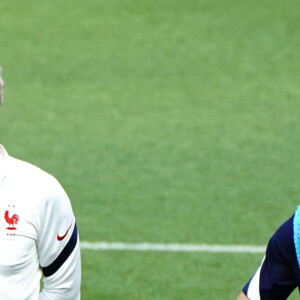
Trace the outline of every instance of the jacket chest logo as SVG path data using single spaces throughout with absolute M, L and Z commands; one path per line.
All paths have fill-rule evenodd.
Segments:
M 4 214 L 4 218 L 8 225 L 7 230 L 15 230 L 17 229 L 16 226 L 18 224 L 19 220 L 19 215 L 17 214 L 11 214 L 9 210 L 6 210 Z

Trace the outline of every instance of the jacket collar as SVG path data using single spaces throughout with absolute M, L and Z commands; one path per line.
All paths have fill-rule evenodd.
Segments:
M 0 164 L 8 155 L 4 147 L 0 144 Z
M 9 156 L 6 151 L 4 147 L 0 144 L 0 184 L 5 177 L 6 175 L 6 165 L 7 159 Z

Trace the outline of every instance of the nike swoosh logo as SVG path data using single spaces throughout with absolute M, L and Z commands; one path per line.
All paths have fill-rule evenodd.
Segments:
M 71 224 L 64 235 L 63 236 L 59 236 L 57 233 L 57 239 L 58 241 L 62 241 L 67 235 L 72 225 L 73 224 Z

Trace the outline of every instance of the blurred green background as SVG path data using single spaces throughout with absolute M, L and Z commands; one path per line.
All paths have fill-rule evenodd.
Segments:
M 1 0 L 0 5 L 0 59 L 6 83 L 5 102 L 0 115 L 0 141 L 11 155 L 33 163 L 57 177 L 71 198 L 82 241 L 235 244 L 264 245 L 277 227 L 292 214 L 299 202 L 300 145 L 299 124 L 300 95 L 299 22 L 300 3 L 293 1 L 246 1 L 242 0 L 208 1 L 193 0 L 137 1 L 132 0 L 40 1 Z M 82 299 L 136 300 L 203 299 L 234 299 L 260 263 L 261 254 L 249 254 L 101 252 L 83 250 Z

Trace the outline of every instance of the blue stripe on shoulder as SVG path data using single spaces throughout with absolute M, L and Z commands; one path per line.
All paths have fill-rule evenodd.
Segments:
M 63 264 L 68 258 L 75 248 L 77 243 L 78 237 L 76 222 L 74 228 L 72 235 L 70 239 L 63 250 L 62 251 L 58 256 L 49 266 L 42 268 L 44 276 L 47 277 L 53 275 Z
M 298 266 L 300 267 L 300 204 L 297 208 L 296 212 L 295 212 L 293 224 L 294 232 L 294 241 L 296 253 L 297 258 L 298 262 Z

